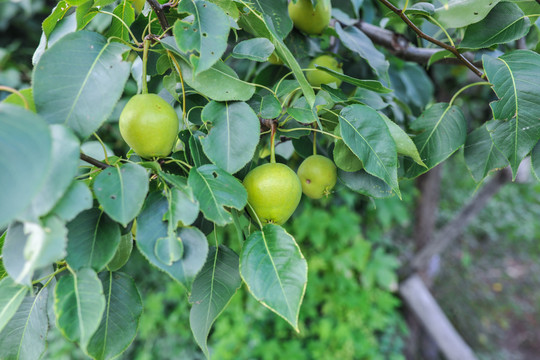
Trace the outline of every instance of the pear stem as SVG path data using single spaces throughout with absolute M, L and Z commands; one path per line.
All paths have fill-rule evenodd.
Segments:
M 150 43 L 150 39 L 144 39 L 143 51 L 143 55 L 142 76 L 142 94 L 146 94 L 148 93 L 147 82 L 147 64 L 149 47 Z
M 276 163 L 275 154 L 275 140 L 276 126 L 275 122 L 272 121 L 271 124 L 271 140 L 270 147 L 271 163 Z
M 313 155 L 316 155 L 317 153 L 316 138 L 316 134 L 317 134 L 314 130 L 313 135 Z M 316 126 L 313 127 L 316 128 Z

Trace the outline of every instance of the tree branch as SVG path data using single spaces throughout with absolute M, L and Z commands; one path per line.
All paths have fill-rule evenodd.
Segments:
M 83 153 L 80 153 L 80 159 L 90 164 L 102 169 L 105 169 L 111 166 L 87 155 Z
M 392 52 L 396 56 L 403 59 L 423 64 L 427 64 L 432 56 L 441 50 L 432 48 L 420 48 L 412 45 L 408 39 L 404 36 L 368 23 L 363 22 L 359 22 L 356 26 L 376 44 L 384 47 Z M 448 58 L 437 61 L 451 64 L 460 65 L 464 65 L 462 61 L 456 58 Z M 464 53 L 463 56 L 473 63 L 473 55 L 470 53 Z
M 152 7 L 153 11 L 155 12 L 161 27 L 166 34 L 171 35 L 172 35 L 169 29 L 170 26 L 163 10 L 168 6 L 161 5 L 157 0 L 146 0 L 148 4 Z
M 400 271 L 400 275 L 407 275 L 416 270 L 424 268 L 433 256 L 442 252 L 457 238 L 468 225 L 471 220 L 484 208 L 487 203 L 500 189 L 505 184 L 511 181 L 512 177 L 510 170 L 506 168 L 499 172 L 481 189 L 476 194 L 467 205 L 462 208 L 460 212 L 435 235 L 433 240 L 422 249 L 412 260 L 409 264 Z
M 444 43 L 426 34 L 419 29 L 407 16 L 402 10 L 396 7 L 387 0 L 378 0 L 383 4 L 400 17 L 418 36 L 434 44 L 451 52 L 466 66 L 478 76 L 482 78 L 483 73 L 470 61 L 465 57 L 453 46 Z

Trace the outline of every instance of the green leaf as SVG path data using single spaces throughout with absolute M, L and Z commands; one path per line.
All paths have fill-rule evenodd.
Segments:
M 136 245 L 139 250 L 150 263 L 168 274 L 174 279 L 183 284 L 189 289 L 194 278 L 204 264 L 208 251 L 208 245 L 207 240 L 203 233 L 196 228 L 184 228 L 176 230 L 176 234 L 182 241 L 184 251 L 181 259 L 174 262 L 170 265 L 163 263 L 155 254 L 155 249 L 158 238 L 167 237 L 168 233 L 168 224 L 163 220 L 166 213 L 169 209 L 169 205 L 166 198 L 158 192 L 154 192 L 149 194 L 141 213 L 137 218 L 137 224 Z
M 189 147 L 192 159 L 195 167 L 199 167 L 203 165 L 210 164 L 211 162 L 206 155 L 203 149 L 202 140 L 205 136 L 205 134 L 199 131 L 195 131 L 189 139 L 188 144 L 189 142 Z
M 116 251 L 120 241 L 120 227 L 114 222 L 104 213 L 98 209 L 94 208 L 80 213 L 75 219 L 68 224 L 68 239 L 67 256 L 66 260 L 72 269 L 77 270 L 86 267 L 90 267 L 97 271 L 101 271 L 113 257 Z
M 426 168 L 426 166 L 421 159 L 415 144 L 414 143 L 401 127 L 392 121 L 384 114 L 380 114 L 383 119 L 384 119 L 392 137 L 396 145 L 397 153 L 411 157 L 416 163 Z
M 498 4 L 500 0 L 492 0 L 488 1 L 484 0 L 447 0 L 449 1 L 440 7 L 435 9 L 435 18 L 446 28 L 460 28 L 480 21 L 485 18 L 488 13 Z
M 148 176 L 146 171 L 142 166 L 132 163 L 127 163 L 121 166 L 116 166 L 105 169 L 96 177 L 93 186 L 94 192 L 96 197 L 106 213 L 113 219 L 125 226 L 138 215 L 143 205 L 144 200 L 148 192 Z
M 254 38 L 246 40 L 240 42 L 233 48 L 232 55 L 233 57 L 241 59 L 246 59 L 254 61 L 263 62 L 267 60 L 269 56 L 273 53 L 274 49 L 274 45 L 266 38 Z
M 488 174 L 491 170 L 505 167 L 509 164 L 504 156 L 495 146 L 485 123 L 482 126 L 476 129 L 467 135 L 464 150 L 465 162 L 473 178 L 477 183 L 482 181 Z
M 384 55 L 376 49 L 371 40 L 364 33 L 354 26 L 350 26 L 343 29 L 339 23 L 336 23 L 335 29 L 344 46 L 364 59 L 365 59 L 378 77 L 384 80 L 385 84 L 389 82 L 388 72 L 389 64 Z
M 51 136 L 48 126 L 40 116 L 30 111 L 15 105 L 7 104 L 0 104 L 0 166 L 3 174 L 0 178 L 0 205 L 0 228 L 4 227 L 19 215 L 30 203 L 35 194 L 39 191 L 44 182 L 43 174 L 47 173 L 51 162 L 52 143 Z
M 205 153 L 213 163 L 230 173 L 234 174 L 247 164 L 252 158 L 260 138 L 260 123 L 258 117 L 250 107 L 244 102 L 224 103 L 220 103 L 213 101 L 204 107 L 202 114 L 203 121 L 212 123 L 212 128 L 207 137 L 200 139 Z
M 397 154 L 396 145 L 384 120 L 378 112 L 368 106 L 355 104 L 346 107 L 341 112 L 339 119 L 340 127 L 340 131 L 344 142 L 362 162 L 366 172 L 381 179 L 387 183 L 398 196 L 400 196 L 399 186 L 397 179 Z
M 230 23 L 227 16 L 220 7 L 210 2 L 202 0 L 187 0 L 179 3 L 177 10 L 180 13 L 188 13 L 193 15 L 190 22 L 179 20 L 176 21 L 173 28 L 173 32 L 178 48 L 185 53 L 195 51 L 199 54 L 199 58 L 193 54 L 190 57 L 190 61 L 193 66 L 195 76 L 211 68 L 220 58 L 226 49 L 230 27 Z
M 406 9 L 406 14 L 409 15 L 414 15 L 431 16 L 435 14 L 435 9 L 433 4 L 425 2 L 419 2 L 421 3 L 416 3 Z
M 167 236 L 161 237 L 157 239 L 155 244 L 154 253 L 157 259 L 164 264 L 169 266 L 182 258 L 184 251 L 183 244 L 181 240 L 176 233 L 176 227 L 168 228 L 168 232 Z
M 99 274 L 99 278 L 102 282 L 106 304 L 101 323 L 89 342 L 86 350 L 89 355 L 98 360 L 113 359 L 126 350 L 134 339 L 136 334 L 140 317 L 143 309 L 141 297 L 134 281 L 129 275 L 119 272 L 103 272 Z
M 251 293 L 257 300 L 283 318 L 298 332 L 298 315 L 307 284 L 307 263 L 293 237 L 280 226 L 270 224 L 263 227 L 262 231 L 255 231 L 248 237 L 243 245 L 242 252 L 240 256 L 240 271 L 242 278 L 247 285 Z
M 41 288 L 35 296 L 29 296 L 25 297 L 13 316 L 0 334 L 0 358 L 5 359 L 32 360 L 41 358 L 46 348 L 46 339 L 49 326 L 47 314 L 47 308 L 48 288 Z
M 115 255 L 107 265 L 107 270 L 112 271 L 116 271 L 123 267 L 128 261 L 131 255 L 133 247 L 133 236 L 131 231 L 126 234 L 121 235 L 121 239 Z
M 199 345 L 206 357 L 210 358 L 207 343 L 207 338 L 213 323 L 227 306 L 234 295 L 241 285 L 241 280 L 239 272 L 239 259 L 237 253 L 226 247 L 221 244 L 218 248 L 211 246 L 206 262 L 194 281 L 189 301 L 193 305 L 190 312 L 190 325 L 195 339 Z
M 446 103 L 437 103 L 429 108 L 419 117 L 411 123 L 411 129 L 420 133 L 413 138 L 415 144 L 426 167 L 416 164 L 412 164 L 406 171 L 406 177 L 413 178 L 423 173 L 436 166 L 449 157 L 464 144 L 466 137 L 467 125 L 463 114 L 460 108 Z
M 487 56 L 483 56 L 484 69 L 489 80 L 493 85 L 494 90 L 500 100 L 490 103 L 495 121 L 488 125 L 488 130 L 496 146 L 509 161 L 515 177 L 520 162 L 532 149 L 540 138 L 540 129 L 537 125 L 540 117 L 540 99 L 538 95 L 540 91 L 540 84 L 530 80 L 536 78 L 540 63 L 540 55 L 529 50 L 518 50 L 505 54 L 497 59 Z
M 33 77 L 33 91 L 36 108 L 49 123 L 61 123 L 70 127 L 82 138 L 86 138 L 99 128 L 111 113 L 122 93 L 130 72 L 131 63 L 122 60 L 122 54 L 130 48 L 117 42 L 107 42 L 106 38 L 96 33 L 85 31 L 78 31 L 65 36 L 58 41 L 42 55 L 34 70 Z M 103 96 L 103 89 L 107 89 L 107 96 Z
M 167 214 L 167 219 L 175 224 L 180 224 L 183 226 L 190 226 L 196 219 L 199 212 L 199 202 L 195 197 L 191 188 L 187 186 L 176 186 L 171 189 L 170 208 L 170 213 Z
M 73 181 L 69 188 L 66 191 L 63 196 L 53 209 L 51 212 L 66 221 L 72 221 L 79 213 L 92 207 L 93 203 L 92 193 L 86 184 L 81 181 Z
M 347 187 L 354 191 L 364 195 L 376 198 L 385 198 L 393 195 L 392 188 L 382 180 L 376 177 L 371 175 L 364 170 L 360 170 L 355 172 L 347 172 L 342 170 L 338 170 L 338 177 Z
M 98 13 L 98 9 L 92 7 L 92 1 L 86 1 L 78 6 L 77 6 L 76 10 L 77 30 L 81 30 L 85 28 L 88 24 Z
M 2 252 L 4 265 L 7 272 L 17 283 L 31 286 L 31 281 L 35 270 L 49 265 L 64 258 L 66 253 L 67 231 L 64 223 L 58 217 L 52 216 L 43 220 L 43 226 L 35 223 L 12 223 L 8 229 Z
M 254 0 L 252 3 L 258 11 L 265 15 L 265 21 L 267 22 L 270 20 L 277 36 L 281 39 L 283 39 L 289 34 L 292 29 L 293 25 L 292 21 L 289 16 L 287 6 L 287 0 Z
M 62 0 L 54 8 L 49 16 L 43 21 L 42 25 L 43 31 L 47 39 L 48 39 L 51 34 L 55 28 L 57 24 L 65 15 L 71 7 L 67 2 Z
M 497 44 L 502 44 L 522 38 L 528 33 L 531 25 L 529 19 L 525 17 L 519 6 L 513 3 L 503 2 L 497 5 L 482 21 L 468 26 L 462 41 L 458 47 L 474 49 L 487 48 Z
M 224 207 L 233 207 L 240 210 L 247 204 L 247 192 L 241 183 L 234 177 L 214 165 L 205 165 L 198 168 L 192 168 L 189 173 L 188 182 L 200 204 L 200 208 L 207 219 L 214 222 L 219 226 L 223 226 L 233 221 L 231 214 Z
M 13 316 L 14 316 L 22 302 L 28 292 L 28 287 L 17 284 L 9 277 L 6 277 L 0 281 L 0 335 L 2 330 L 8 323 Z
M 183 79 L 187 84 L 202 94 L 216 101 L 246 101 L 250 99 L 255 91 L 255 86 L 240 79 L 234 70 L 219 60 L 209 69 L 198 74 L 194 74 L 192 66 L 185 60 L 184 55 L 178 48 L 172 37 L 167 37 L 159 41 L 166 49 L 178 55 L 175 58 L 182 73 Z
M 360 160 L 342 140 L 336 140 L 333 152 L 333 159 L 337 167 L 345 171 L 350 172 L 354 172 L 362 169 L 363 165 Z
M 386 87 L 378 81 L 374 80 L 363 80 L 357 79 L 352 77 L 338 72 L 323 66 L 315 65 L 316 68 L 331 74 L 335 77 L 343 81 L 356 86 L 362 88 L 376 92 L 381 93 L 389 93 L 393 91 L 393 90 Z
M 48 213 L 62 197 L 72 182 L 77 172 L 79 164 L 80 144 L 78 139 L 71 130 L 62 125 L 50 125 L 50 132 L 52 136 L 52 152 L 51 163 L 48 171 L 43 176 L 45 181 L 39 192 L 34 198 L 26 211 L 29 218 L 34 219 Z
M 73 342 L 79 342 L 82 349 L 86 349 L 89 341 L 98 328 L 106 306 L 106 301 L 101 281 L 93 270 L 88 268 L 83 268 L 75 272 L 65 275 L 58 280 L 55 290 L 55 298 L 54 309 L 57 320 L 57 326 L 65 337 Z
M 532 172 L 536 178 L 540 181 L 540 146 L 538 142 L 533 149 L 531 153 L 531 158 Z
M 132 5 L 132 2 L 127 0 L 122 0 L 114 10 L 113 13 L 119 17 L 129 27 L 134 22 L 135 18 L 135 12 Z M 128 30 L 122 23 L 119 19 L 113 17 L 112 20 L 111 25 L 107 33 L 107 37 L 118 37 L 126 41 L 130 41 L 130 36 Z

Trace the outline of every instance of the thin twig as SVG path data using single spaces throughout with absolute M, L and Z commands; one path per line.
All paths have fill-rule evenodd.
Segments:
M 455 47 L 442 42 L 426 34 L 419 29 L 407 16 L 402 10 L 396 7 L 387 0 L 378 0 L 401 18 L 418 36 L 438 46 L 451 52 L 466 66 L 478 76 L 482 78 L 483 73 L 470 61 L 459 52 Z
M 83 153 L 80 153 L 80 159 L 90 164 L 102 169 L 105 169 L 111 166 L 98 160 Z
M 164 8 L 168 8 L 170 6 L 165 6 L 160 4 L 157 0 L 146 0 L 148 4 L 152 7 L 153 11 L 155 12 L 161 27 L 166 34 L 171 35 L 173 34 L 169 31 L 170 26 L 164 12 Z

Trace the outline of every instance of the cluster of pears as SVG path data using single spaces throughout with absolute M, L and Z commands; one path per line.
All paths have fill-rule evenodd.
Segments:
M 321 155 L 311 155 L 304 160 L 299 167 L 297 174 L 285 164 L 273 162 L 261 165 L 250 171 L 245 177 L 243 182 L 248 194 L 249 212 L 255 212 L 257 217 L 263 224 L 270 223 L 281 225 L 288 220 L 299 204 L 302 192 L 307 196 L 314 199 L 319 199 L 330 194 L 337 181 L 337 168 L 331 160 Z

